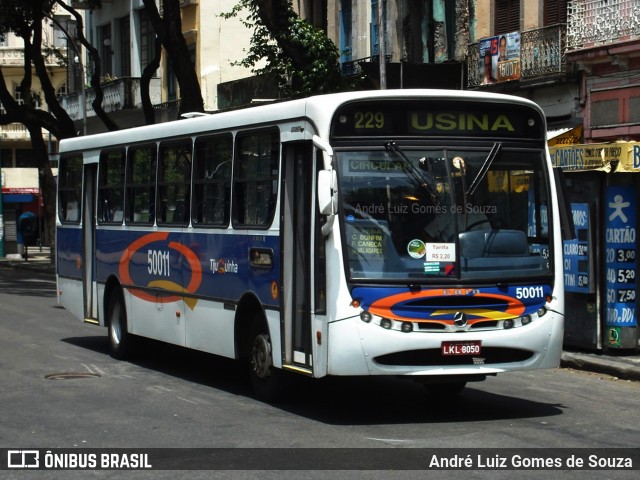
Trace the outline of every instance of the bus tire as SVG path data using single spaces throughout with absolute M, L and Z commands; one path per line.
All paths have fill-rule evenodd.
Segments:
M 263 321 L 254 321 L 251 337 L 251 342 L 249 350 L 249 368 L 251 383 L 254 393 L 258 399 L 269 403 L 273 403 L 283 400 L 286 387 L 286 374 L 281 370 L 274 367 L 273 363 L 272 346 L 269 334 Z
M 128 331 L 127 317 L 123 298 L 121 291 L 115 291 L 109 296 L 109 300 L 107 313 L 108 325 L 108 333 L 110 353 L 113 358 L 120 360 L 127 359 L 130 353 L 132 340 L 131 335 Z

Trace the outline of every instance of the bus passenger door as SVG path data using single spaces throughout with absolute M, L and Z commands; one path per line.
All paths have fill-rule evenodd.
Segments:
M 313 365 L 311 337 L 312 287 L 313 283 L 312 272 L 312 235 L 314 212 L 312 198 L 314 190 L 312 181 L 314 169 L 313 160 L 313 145 L 309 142 L 284 144 L 281 224 L 282 250 L 282 280 L 283 292 L 281 299 L 283 366 L 311 374 Z
M 97 305 L 96 276 L 96 272 L 94 260 L 95 244 L 95 234 L 96 224 L 95 207 L 97 172 L 97 163 L 91 163 L 84 166 L 83 216 L 82 220 L 83 226 L 82 268 L 83 280 L 84 316 L 85 322 L 94 323 L 98 323 Z

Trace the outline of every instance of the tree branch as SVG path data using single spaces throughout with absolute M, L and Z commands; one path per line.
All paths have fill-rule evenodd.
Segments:
M 84 23 L 80 14 L 74 9 L 67 5 L 61 0 L 55 0 L 55 3 L 68 12 L 73 16 L 76 22 L 76 37 L 87 50 L 94 68 L 91 77 L 91 87 L 94 89 L 95 95 L 92 106 L 96 114 L 100 119 L 109 131 L 119 130 L 120 128 L 116 122 L 114 122 L 104 110 L 102 104 L 104 97 L 104 93 L 100 82 L 101 76 L 100 55 L 97 49 L 89 43 L 84 34 Z M 67 37 L 72 41 L 71 37 Z

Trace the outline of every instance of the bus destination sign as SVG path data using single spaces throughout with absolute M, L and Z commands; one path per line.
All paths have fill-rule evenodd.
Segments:
M 333 138 L 347 137 L 404 136 L 414 137 L 419 136 L 450 136 L 506 138 L 543 138 L 543 122 L 537 111 L 506 104 L 503 108 L 483 103 L 468 103 L 464 105 L 438 102 L 406 103 L 400 100 L 393 102 L 367 102 L 346 105 L 339 109 L 333 119 L 331 133 Z

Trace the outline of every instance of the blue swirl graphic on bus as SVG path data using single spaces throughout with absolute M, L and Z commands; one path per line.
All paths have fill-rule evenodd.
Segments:
M 453 323 L 456 313 L 465 313 L 469 318 L 469 323 L 492 320 L 497 321 L 510 319 L 533 313 L 545 304 L 551 293 L 551 287 L 546 285 L 499 288 L 439 288 L 415 290 L 407 288 L 357 287 L 352 290 L 353 298 L 359 300 L 363 309 L 380 316 L 398 320 L 439 322 L 446 324 Z

